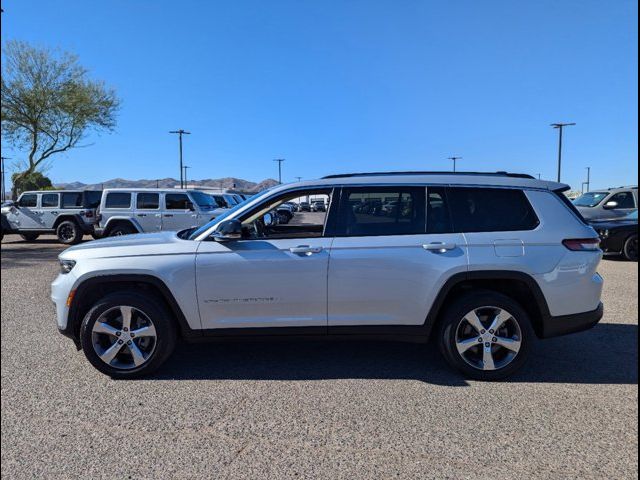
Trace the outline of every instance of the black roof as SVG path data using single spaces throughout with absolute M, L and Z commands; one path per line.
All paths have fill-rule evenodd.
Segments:
M 512 173 L 503 171 L 493 172 L 456 172 L 434 171 L 396 171 L 392 172 L 372 172 L 354 173 L 330 175 L 322 177 L 322 179 L 331 179 L 355 177 L 382 176 L 409 176 L 414 175 L 418 176 L 431 175 L 440 175 L 471 176 L 481 176 L 506 177 L 528 179 L 536 179 L 532 175 L 519 173 Z

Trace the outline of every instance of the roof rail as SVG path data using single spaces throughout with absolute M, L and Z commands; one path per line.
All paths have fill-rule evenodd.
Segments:
M 375 172 L 361 173 L 339 174 L 325 176 L 321 179 L 332 179 L 356 177 L 379 176 L 394 176 L 427 175 L 445 175 L 468 176 L 483 176 L 506 177 L 528 179 L 536 179 L 532 175 L 519 173 L 510 173 L 505 171 L 491 172 L 456 172 L 434 171 L 396 171 L 392 172 Z

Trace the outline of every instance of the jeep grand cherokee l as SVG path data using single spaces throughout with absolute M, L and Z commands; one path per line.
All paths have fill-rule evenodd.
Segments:
M 104 239 L 67 249 L 59 256 L 61 272 L 51 287 L 59 331 L 73 339 L 96 369 L 117 379 L 147 375 L 167 360 L 179 336 L 186 340 L 254 335 L 314 335 L 337 338 L 370 336 L 423 341 L 434 335 L 446 360 L 468 377 L 484 380 L 502 379 L 522 367 L 532 348 L 534 337 L 546 338 L 588 329 L 598 323 L 604 311 L 600 300 L 603 280 L 596 271 L 602 256 L 598 236 L 562 193 L 568 186 L 517 174 L 453 174 L 408 172 L 400 173 L 335 175 L 318 180 L 278 186 L 254 197 L 198 229 Z M 326 198 L 327 210 L 302 223 L 278 224 L 270 214 L 280 203 L 310 198 Z M 397 206 L 386 214 L 360 206 L 391 202 Z

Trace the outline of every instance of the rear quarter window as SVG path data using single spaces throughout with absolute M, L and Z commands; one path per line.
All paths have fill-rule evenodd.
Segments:
M 66 209 L 83 208 L 83 192 L 68 192 L 62 194 L 62 208 Z
M 516 189 L 485 188 L 455 187 L 449 189 L 447 193 L 453 223 L 454 231 L 458 233 L 520 231 L 534 230 L 539 224 L 539 220 L 524 192 Z

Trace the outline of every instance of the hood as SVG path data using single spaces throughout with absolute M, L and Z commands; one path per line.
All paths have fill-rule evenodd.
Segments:
M 197 242 L 181 239 L 177 236 L 177 232 L 169 231 L 154 233 L 125 235 L 105 238 L 80 244 L 67 249 L 61 253 L 60 258 L 96 258 L 149 255 L 164 255 L 196 252 Z

